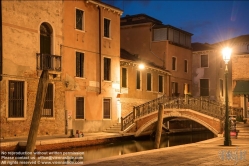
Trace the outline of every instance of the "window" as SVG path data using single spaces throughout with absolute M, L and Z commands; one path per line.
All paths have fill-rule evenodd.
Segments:
M 153 41 L 163 41 L 167 40 L 167 28 L 162 28 L 160 29 L 154 29 L 153 32 L 154 32 L 153 35 Z
M 104 80 L 109 81 L 111 80 L 111 59 L 109 58 L 104 58 Z
M 176 82 L 172 82 L 171 84 L 172 88 L 171 86 L 172 90 L 172 96 L 174 97 L 178 97 L 179 96 L 178 89 L 178 83 Z
M 122 86 L 123 88 L 127 88 L 127 69 L 126 68 L 122 68 Z
M 208 67 L 208 55 L 201 55 L 201 67 Z
M 158 80 L 158 84 L 159 82 L 158 87 L 158 92 L 161 92 L 162 94 L 163 90 L 163 76 L 159 75 Z
M 8 117 L 13 118 L 24 117 L 24 82 L 22 81 L 9 81 L 9 95 L 8 112 Z
M 105 18 L 104 21 L 104 37 L 110 38 L 110 23 L 111 21 L 110 20 Z
M 141 73 L 138 69 L 137 71 L 136 76 L 136 89 L 141 89 Z
M 84 77 L 84 54 L 79 52 L 76 52 L 76 77 Z
M 76 119 L 84 119 L 84 97 L 76 97 Z
M 111 99 L 109 99 L 105 98 L 103 101 L 103 118 L 105 119 L 109 119 L 112 117 L 110 116 L 111 110 Z
M 186 60 L 184 60 L 184 72 L 188 72 L 188 61 Z
M 147 73 L 147 91 L 152 91 L 152 77 L 151 73 Z
M 224 97 L 223 96 L 223 80 L 220 79 L 220 96 Z
M 184 83 L 183 86 L 183 94 L 187 94 L 190 93 L 190 84 Z
M 76 29 L 80 30 L 84 30 L 84 16 L 83 18 L 84 14 L 84 11 L 80 10 L 81 9 L 76 9 L 76 26 L 75 24 L 76 28 Z
M 47 89 L 46 97 L 45 100 L 44 107 L 42 111 L 42 115 L 40 116 L 45 117 L 53 117 L 53 84 L 51 83 L 49 83 Z
M 172 57 L 172 70 L 176 70 L 176 57 Z
M 200 96 L 209 96 L 209 79 L 200 79 Z

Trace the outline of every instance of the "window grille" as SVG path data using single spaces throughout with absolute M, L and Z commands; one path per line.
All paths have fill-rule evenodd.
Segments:
M 76 52 L 76 77 L 84 77 L 84 54 L 79 52 Z
M 110 81 L 111 79 L 111 59 L 109 58 L 104 58 L 104 80 Z
M 104 37 L 108 37 L 109 39 L 110 35 L 110 20 L 106 19 L 104 19 Z
M 42 117 L 53 117 L 53 84 L 51 83 L 49 83 L 47 89 L 47 90 L 44 106 L 42 112 Z
M 9 95 L 8 112 L 8 117 L 13 118 L 24 117 L 24 82 L 22 81 L 9 81 Z

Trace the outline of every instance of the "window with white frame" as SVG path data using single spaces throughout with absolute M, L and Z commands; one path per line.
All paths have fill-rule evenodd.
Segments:
M 76 97 L 76 119 L 84 119 L 84 97 Z
M 84 30 L 84 11 L 79 9 L 76 9 L 76 15 L 75 19 L 76 17 L 75 24 L 75 28 L 79 30 Z
M 8 117 L 11 118 L 17 118 L 24 117 L 24 81 L 16 81 L 13 80 L 9 81 L 9 91 L 8 108 Z
M 104 37 L 110 38 L 110 30 L 111 20 L 110 20 L 106 18 L 104 18 Z

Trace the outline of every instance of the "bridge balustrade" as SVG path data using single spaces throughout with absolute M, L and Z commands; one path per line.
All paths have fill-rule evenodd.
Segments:
M 189 109 L 208 115 L 218 119 L 223 120 L 225 117 L 225 105 L 220 103 L 219 102 L 200 97 L 198 98 L 189 97 L 185 98 L 177 97 L 179 98 L 163 96 L 158 98 L 138 106 L 133 107 L 133 111 L 123 118 L 121 118 L 121 130 L 123 131 L 133 124 L 136 119 L 141 118 L 153 112 L 158 111 L 159 107 L 159 103 L 163 104 L 163 108 L 166 109 Z M 242 108 L 237 108 L 229 107 L 229 112 L 237 115 L 242 114 Z

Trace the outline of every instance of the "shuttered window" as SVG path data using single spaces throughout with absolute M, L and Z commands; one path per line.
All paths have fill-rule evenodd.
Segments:
M 42 115 L 40 116 L 45 117 L 53 117 L 53 84 L 51 83 L 49 83 L 47 89 L 47 91 L 44 105 L 44 109 L 42 111 Z
M 163 41 L 167 40 L 167 28 L 163 28 L 159 29 L 154 29 L 153 33 L 154 32 L 153 40 L 156 41 Z
M 24 117 L 24 82 L 22 81 L 9 81 L 9 94 L 8 111 L 8 117 L 13 118 Z
M 200 96 L 209 96 L 209 79 L 200 79 Z
M 84 97 L 76 97 L 76 119 L 84 119 Z
M 208 67 L 208 55 L 201 55 L 201 67 Z
M 111 117 L 111 99 L 104 99 L 103 102 L 103 118 L 106 119 L 110 119 Z
M 76 52 L 76 77 L 84 77 L 84 54 L 79 52 Z

